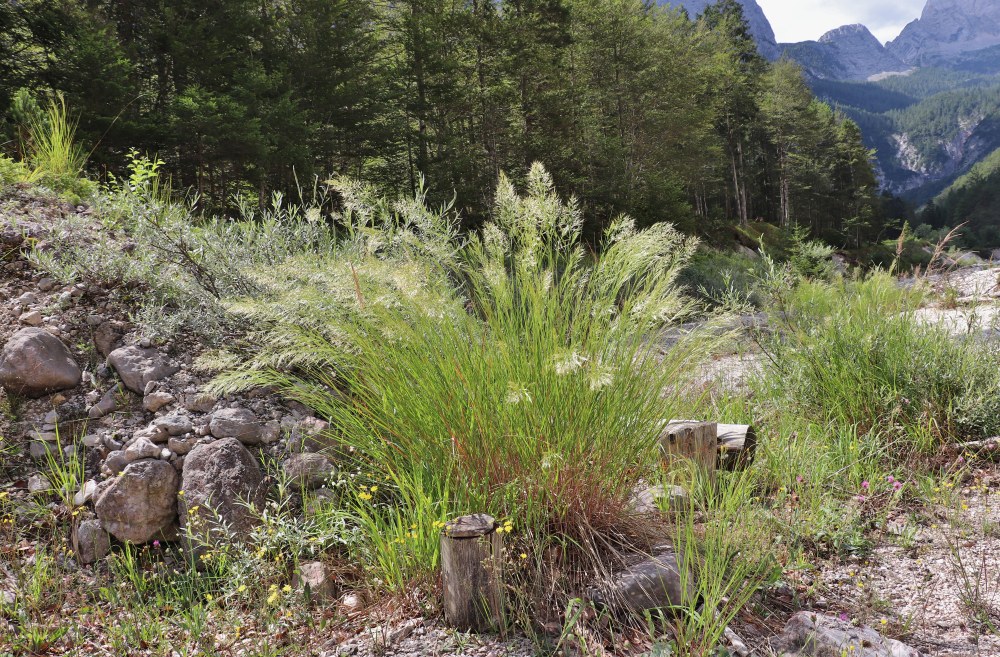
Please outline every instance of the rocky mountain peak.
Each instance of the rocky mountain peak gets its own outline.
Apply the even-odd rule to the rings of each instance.
[[[824,43],[843,43],[849,41],[854,42],[860,45],[873,46],[882,51],[883,46],[864,24],[853,24],[839,27],[828,32],[819,38],[819,42]]]
[[[928,0],[920,18],[907,25],[898,38],[888,44],[889,51],[905,62],[918,65],[933,63],[938,59],[1000,45],[1000,3],[995,0]]]
[[[819,40],[785,46],[785,53],[800,62],[806,70],[816,77],[844,80],[866,80],[881,73],[905,71],[908,66],[888,52],[866,26],[858,24],[839,27],[824,34]]]
[[[756,0],[737,0],[743,8],[745,17],[750,27],[750,32],[756,41],[761,55],[769,59],[776,59],[780,54],[773,29],[763,10]],[[705,8],[714,3],[716,0],[659,0],[659,4],[666,6],[684,7],[692,19],[704,12]]]

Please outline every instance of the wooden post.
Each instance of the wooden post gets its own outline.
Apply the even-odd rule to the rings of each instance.
[[[673,421],[667,424],[659,439],[661,451],[666,465],[669,469],[676,461],[686,459],[692,461],[707,473],[710,479],[714,481],[718,448],[717,431],[717,424],[709,422]]]
[[[456,518],[446,525],[441,535],[441,557],[445,619],[450,626],[461,631],[484,632],[502,631],[500,584],[502,569],[502,543],[500,535],[496,532],[497,524],[494,518],[484,513]]]
[[[725,470],[734,471],[747,468],[753,461],[757,444],[756,432],[752,425],[717,424],[718,461],[717,468]]]

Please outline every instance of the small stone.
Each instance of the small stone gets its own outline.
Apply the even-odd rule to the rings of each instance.
[[[29,447],[29,453],[32,459],[36,461],[46,461],[51,457],[58,454],[58,451],[53,443],[35,440],[30,442]]]
[[[884,637],[876,631],[867,627],[854,625],[849,621],[810,612],[797,612],[789,620],[782,635],[772,640],[770,647],[773,653],[795,657],[810,655],[841,655],[848,654],[854,657],[920,657],[920,651],[898,641]]]
[[[20,323],[30,326],[37,327],[44,323],[44,319],[42,315],[39,311],[31,311],[22,314],[19,319]]]
[[[74,549],[80,563],[84,565],[92,564],[104,558],[110,552],[110,537],[99,519],[89,519],[81,522],[74,532]]]
[[[51,443],[59,442],[59,437],[57,433],[53,432],[37,432],[33,437],[38,440]]]
[[[104,441],[101,435],[97,434],[88,434],[83,437],[82,441],[85,447],[90,448],[96,448],[103,445]]]
[[[141,437],[132,444],[126,448],[124,453],[126,462],[130,463],[144,459],[152,459],[159,458],[161,452],[161,448],[145,437]]]
[[[162,460],[169,461],[173,457],[177,456],[167,448],[162,448],[158,457]]]
[[[114,450],[109,453],[104,462],[103,469],[109,474],[113,476],[122,472],[128,463],[125,457],[125,452],[121,450]]]
[[[261,432],[261,442],[269,445],[277,442],[281,434],[281,426],[279,421],[270,421],[263,425]]]
[[[50,278],[46,277],[41,279],[38,283],[38,289],[43,292],[48,292],[55,288],[55,282]]]
[[[99,402],[93,406],[88,411],[88,419],[100,419],[118,410],[118,400],[121,389],[117,384],[104,394]]]
[[[16,303],[20,306],[24,307],[36,304],[38,300],[36,295],[30,292],[26,292],[18,297]]]
[[[144,349],[149,349],[152,345],[151,340],[147,337],[142,337],[139,342],[139,346]]]
[[[105,318],[101,315],[95,314],[87,315],[86,322],[91,328],[96,328],[105,322]]]
[[[321,600],[333,597],[336,588],[333,576],[329,569],[324,563],[317,561],[301,563],[293,578],[293,587],[307,592],[314,598]]]
[[[256,417],[251,411],[241,408],[227,408],[214,412],[210,425],[211,434],[217,438],[235,438],[248,445],[255,445],[261,442],[262,428]]]
[[[179,455],[184,455],[190,452],[198,444],[196,438],[193,436],[189,438],[185,437],[171,437],[168,441],[167,445],[170,450],[171,451]]]
[[[647,611],[661,609],[694,608],[697,603],[696,597],[698,588],[691,573],[681,566],[676,554],[673,550],[664,550],[654,556],[628,568],[612,577],[610,589],[597,592],[592,596],[594,602],[606,606],[614,606],[621,605],[633,612],[641,613]]]
[[[311,453],[300,453],[291,455],[283,464],[283,470],[288,479],[297,483],[302,489],[313,489],[322,487],[336,471],[335,467],[327,457],[321,454]]]
[[[158,419],[154,420],[153,426],[157,427],[166,432],[168,436],[178,436],[190,433],[193,429],[193,425],[191,419],[184,415],[174,413]]]
[[[73,501],[75,506],[83,506],[92,499],[97,489],[97,482],[94,480],[87,480],[82,487],[74,496],[74,500]]]
[[[137,394],[144,394],[146,385],[152,381],[160,381],[178,372],[180,368],[169,363],[156,349],[133,346],[119,348],[108,355],[108,364],[115,369],[125,386]]]
[[[36,474],[29,477],[27,486],[30,494],[37,496],[43,495],[51,491],[53,487],[46,476],[38,474]]]
[[[175,402],[175,396],[165,392],[153,392],[145,396],[143,400],[143,406],[145,410],[155,413],[162,408]]]
[[[167,441],[170,435],[166,428],[155,424],[152,424],[147,427],[137,432],[133,435],[133,440],[140,438],[146,438],[155,443],[163,443]]]
[[[364,596],[360,593],[354,592],[346,595],[341,599],[340,606],[342,612],[347,615],[359,612],[364,608],[365,604]]]

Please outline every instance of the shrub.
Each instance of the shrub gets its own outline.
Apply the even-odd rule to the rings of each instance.
[[[449,209],[429,210],[422,197],[390,203],[365,186],[343,180],[334,183],[344,200],[343,221],[348,240],[336,255],[300,257],[258,271],[255,279],[264,295],[235,301],[229,308],[259,329],[249,337],[250,355],[228,360],[238,365],[213,383],[217,393],[271,385],[329,417],[358,472],[357,504],[369,533],[383,543],[386,536],[416,543],[406,554],[411,568],[393,578],[398,585],[433,568],[441,518],[468,512],[489,512],[521,535],[592,548],[598,535],[617,543],[628,537],[627,503],[637,484],[656,469],[656,441],[663,419],[674,415],[677,403],[663,391],[682,380],[700,350],[685,342],[663,355],[656,339],[662,327],[688,315],[694,306],[677,287],[677,275],[695,246],[667,224],[637,232],[629,219],[620,219],[606,233],[600,258],[587,251],[581,240],[581,215],[575,203],[559,200],[544,169],[534,166],[526,195],[520,197],[507,179],[501,179],[492,218],[481,233],[462,240]],[[389,501],[392,511],[379,515],[375,508]]]

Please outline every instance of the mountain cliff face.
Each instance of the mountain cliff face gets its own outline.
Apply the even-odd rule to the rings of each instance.
[[[1000,44],[1000,3],[995,0],[929,0],[920,18],[908,24],[898,38],[888,44],[888,50],[904,62],[915,65],[939,64],[941,60]]]
[[[782,51],[800,64],[814,77],[826,79],[862,81],[884,73],[906,71],[909,67],[890,53],[864,25],[855,24],[838,28],[823,35],[819,40],[781,46]]]
[[[769,59],[777,59],[781,52],[777,44],[773,29],[763,10],[755,0],[738,0],[743,8],[745,16],[750,27],[750,31],[756,41],[761,55]],[[666,6],[684,7],[692,19],[703,12],[708,5],[713,4],[715,0],[659,0],[659,4]]]

